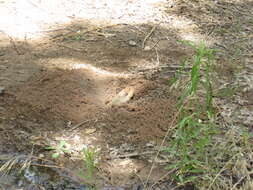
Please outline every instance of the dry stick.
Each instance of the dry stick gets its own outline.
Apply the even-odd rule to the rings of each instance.
[[[159,181],[163,180],[163,179],[176,170],[177,169],[173,169],[168,172],[163,176],[156,181],[158,182],[155,182],[152,186],[151,184],[151,188],[155,186],[155,185],[159,183]]]
[[[155,48],[155,50],[157,57],[157,64],[159,67],[160,63],[159,56],[157,48]]]
[[[149,49],[152,50],[153,48],[157,48],[156,47],[161,40],[156,40],[158,41],[154,43],[154,45]]]
[[[157,159],[159,155],[159,152],[160,154],[162,148],[169,133],[172,128],[172,126],[174,123],[176,119],[181,111],[181,109],[179,108],[171,123],[170,122],[170,127],[168,129],[164,138],[163,139],[159,149],[157,152],[157,153],[154,159],[153,160],[151,168],[149,173],[145,184],[144,189],[146,189],[148,181],[151,175],[154,168],[156,158]],[[183,105],[186,103],[185,101]]]
[[[23,166],[21,167],[20,172],[25,169],[30,167],[31,163],[32,163],[32,159],[33,155],[34,145],[33,145],[31,153],[29,154],[27,158],[24,162]]]
[[[153,151],[148,151],[146,152],[141,153],[135,152],[137,153],[131,153],[123,155],[119,155],[113,158],[119,158],[134,157],[148,154],[152,154],[155,152]]]
[[[26,160],[22,161],[25,162],[27,162],[27,160],[34,161],[39,160],[47,162],[49,162],[54,163],[50,160],[49,160],[35,156],[31,155],[26,155],[28,156],[24,155],[16,156],[16,158],[9,158],[14,156],[9,155],[2,155],[1,154],[2,158],[0,158],[0,160],[4,160],[2,161],[9,160],[6,162],[9,162],[11,160],[17,160],[17,162],[20,158],[27,157]],[[52,167],[62,168],[64,167],[56,166],[52,165]],[[42,166],[43,166],[43,164],[39,164]],[[48,167],[51,165],[47,165]],[[33,165],[36,163],[31,164]],[[36,165],[38,165],[37,163]],[[33,159],[35,160],[32,160]],[[18,162],[17,163],[18,165]]]
[[[72,131],[78,128],[84,124],[90,121],[88,120],[86,120],[82,122],[77,124],[70,129],[70,131]]]
[[[238,182],[234,184],[231,190],[234,190],[239,183],[246,177],[248,177],[246,175],[242,177],[237,181]]]
[[[86,52],[86,50],[85,49],[81,49],[68,46],[61,44],[56,44],[59,46],[67,48],[75,51],[82,52]]]
[[[146,40],[149,38],[154,31],[160,24],[160,23],[157,25],[153,26],[153,28],[151,30],[144,39],[142,43],[142,49],[144,49]]]
[[[207,36],[210,36],[213,32],[216,27],[215,24],[207,34]]]
[[[12,43],[14,49],[17,53],[18,55],[22,55],[22,54],[17,47],[15,42],[12,37],[8,35],[9,38],[11,43]]]
[[[141,177],[135,172],[134,174],[138,177],[141,182],[144,188],[145,184]]]

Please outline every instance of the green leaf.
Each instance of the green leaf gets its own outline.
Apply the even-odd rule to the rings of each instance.
[[[180,178],[183,180],[181,182],[185,184],[188,183],[195,181],[198,177],[196,176],[192,176],[188,177]]]
[[[49,147],[46,147],[43,149],[48,150],[55,150],[55,148],[51,146],[47,146]]]
[[[193,169],[189,172],[194,173],[204,173],[206,171],[202,169]]]
[[[70,150],[64,148],[60,150],[63,152],[64,153],[70,153]]]
[[[173,163],[175,164],[171,164],[166,167],[166,169],[171,170],[171,169],[175,169],[180,165],[177,163]]]
[[[66,143],[66,142],[62,140],[63,141],[60,141],[59,147],[62,148],[63,148]]]
[[[52,153],[52,158],[58,158],[60,154],[58,153],[54,153],[53,155]]]

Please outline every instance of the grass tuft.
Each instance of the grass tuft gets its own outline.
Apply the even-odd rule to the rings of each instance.
[[[197,45],[190,42],[182,41],[182,43],[191,47],[196,51],[191,61],[184,62],[182,69],[186,64],[190,64],[192,69],[188,76],[182,75],[181,77],[182,70],[177,71],[175,78],[171,81],[172,88],[182,92],[179,98],[178,107],[179,113],[178,122],[171,133],[168,137],[169,145],[164,151],[168,153],[168,157],[170,162],[165,169],[176,171],[171,176],[175,181],[178,187],[190,185],[199,190],[235,190],[252,189],[251,177],[253,173],[250,162],[253,158],[252,134],[247,131],[243,131],[243,128],[238,127],[231,124],[223,123],[222,119],[218,117],[213,101],[212,72],[211,68],[215,61],[214,50],[207,48],[203,42]]]

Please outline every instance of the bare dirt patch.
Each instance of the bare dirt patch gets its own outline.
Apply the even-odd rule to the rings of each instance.
[[[80,159],[80,153],[85,145],[97,147],[100,152],[100,163],[98,173],[96,177],[100,186],[108,185],[121,186],[125,188],[141,189],[141,186],[135,185],[148,178],[152,160],[161,142],[176,111],[177,95],[171,92],[168,82],[185,58],[193,55],[193,50],[181,44],[177,40],[191,39],[197,41],[205,37],[209,45],[218,49],[217,55],[218,59],[214,69],[218,74],[214,85],[218,90],[214,93],[218,104],[222,108],[221,112],[226,119],[226,105],[235,116],[239,110],[238,118],[227,118],[251,127],[252,93],[252,57],[250,53],[252,49],[252,31],[247,24],[251,23],[248,13],[253,8],[243,3],[210,2],[205,3],[201,1],[192,2],[178,1],[158,4],[162,7],[156,20],[155,16],[157,12],[151,12],[146,19],[150,19],[156,23],[130,23],[131,14],[138,22],[143,15],[136,10],[142,10],[141,1],[124,1],[130,10],[130,14],[121,14],[116,18],[110,15],[108,5],[101,3],[105,8],[103,13],[114,20],[110,25],[101,24],[101,20],[96,22],[81,19],[80,11],[74,15],[65,13],[65,18],[72,20],[66,24],[60,24],[35,33],[40,33],[44,38],[39,40],[14,37],[7,33],[8,27],[0,33],[0,87],[4,87],[4,92],[0,94],[0,152],[6,154],[22,153],[38,155],[51,159],[51,152],[44,151],[46,146],[55,145],[61,140],[66,141],[71,154],[63,154],[55,162],[71,170],[76,174],[83,167],[83,163]],[[134,95],[128,102],[118,106],[110,106],[110,102],[122,90],[129,87],[134,88]],[[164,169],[165,158],[161,156],[158,164],[150,178],[150,183],[157,181],[168,172]],[[28,5],[40,10],[40,13],[49,14],[51,19],[54,15],[47,6],[40,8],[40,0],[33,5],[27,1]],[[170,179],[165,177],[159,189],[171,189]],[[130,7],[135,3],[139,6],[134,12]],[[241,23],[239,18],[243,15],[245,22]],[[248,10],[243,12],[237,11],[237,8]],[[66,11],[66,7],[64,3],[60,6]],[[76,8],[74,3],[70,12]],[[11,8],[15,10],[17,4]],[[45,22],[44,27],[50,24]],[[230,5],[233,9],[227,9]],[[239,80],[240,86],[236,86]]]
[[[68,36],[60,39],[53,37],[46,43],[35,45],[27,43],[25,48],[23,44],[15,42],[15,47],[10,43],[2,49],[6,50],[1,58],[4,62],[2,86],[5,86],[5,92],[1,97],[1,122],[2,135],[1,142],[1,151],[5,153],[12,153],[17,151],[29,153],[32,148],[38,154],[42,153],[50,157],[50,153],[45,152],[44,148],[50,144],[56,143],[61,139],[69,143],[69,148],[78,154],[84,145],[99,147],[101,151],[101,175],[106,176],[109,172],[109,176],[102,179],[113,185],[126,185],[131,186],[139,180],[135,173],[141,172],[141,178],[147,178],[152,157],[155,153],[154,148],[161,142],[174,111],[176,99],[169,89],[167,82],[174,72],[168,72],[169,64],[179,63],[190,51],[177,44],[175,40],[171,41],[164,38],[159,40],[158,35],[169,32],[161,28],[156,30],[156,34],[158,42],[155,48],[144,52],[141,48],[141,41],[145,36],[128,32],[131,28],[127,26],[101,30],[100,33],[111,32],[117,36],[106,38],[95,33],[87,33],[93,40],[87,41],[85,35],[79,40]],[[109,106],[109,102],[123,89],[128,87],[134,88],[134,95],[131,100],[121,106]],[[82,162],[69,163],[63,156],[60,160],[73,169],[81,169],[76,164],[82,167]],[[160,174],[152,176],[157,179],[165,173],[161,170]],[[143,26],[146,31],[151,30],[150,26]],[[133,46],[129,43],[130,39],[137,43]],[[74,124],[85,122],[76,128]],[[157,75],[162,71],[164,75]],[[16,73],[20,74],[18,79]],[[163,67],[159,66],[163,62]]]

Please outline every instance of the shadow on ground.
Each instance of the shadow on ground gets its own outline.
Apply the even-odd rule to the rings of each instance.
[[[44,148],[49,145],[56,145],[61,140],[65,140],[76,155],[81,151],[84,145],[95,146],[101,149],[104,170],[111,171],[109,182],[113,184],[122,185],[128,181],[136,169],[141,171],[143,176],[149,173],[143,161],[133,160],[126,163],[126,168],[121,168],[121,161],[116,159],[130,149],[142,151],[146,144],[150,142],[159,143],[162,139],[167,128],[169,121],[173,114],[175,98],[169,91],[168,80],[173,74],[169,68],[171,64],[177,65],[192,51],[177,42],[178,37],[175,32],[159,27],[152,33],[152,38],[145,41],[146,50],[142,50],[143,41],[154,26],[146,24],[134,26],[122,25],[100,28],[93,26],[94,30],[89,31],[86,25],[74,23],[59,31],[52,31],[46,40],[37,42],[17,41],[2,33],[1,56],[1,76],[0,85],[6,88],[1,98],[1,153],[12,153],[17,152],[30,153],[32,149],[35,155],[40,153],[50,156],[51,152],[45,152]],[[118,107],[111,107],[107,105],[118,92],[130,85],[135,89],[134,98],[128,103]],[[79,169],[81,164],[74,163],[65,160],[70,167]],[[112,148],[121,149],[111,161]],[[105,169],[108,162],[112,165],[109,169]],[[77,128],[75,124],[85,122]],[[163,77],[157,74],[163,71]],[[154,180],[160,176],[153,175]]]

